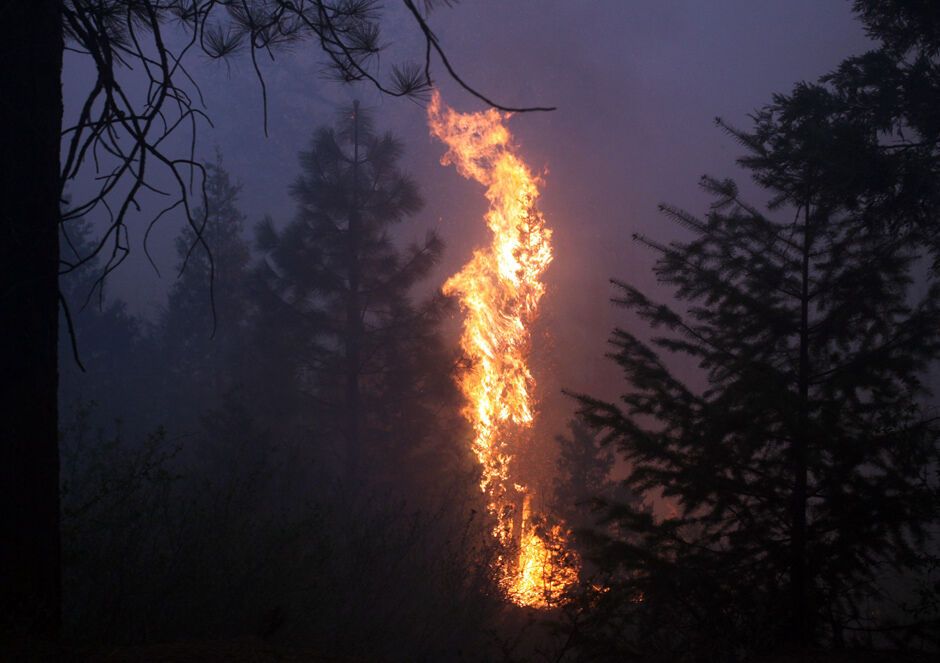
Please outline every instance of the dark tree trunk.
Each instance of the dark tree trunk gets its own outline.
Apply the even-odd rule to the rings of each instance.
[[[59,464],[57,430],[58,223],[59,219],[59,145],[62,122],[61,80],[63,47],[60,1],[56,0],[3,0],[0,4],[0,196],[0,315],[0,367],[0,515],[0,628],[36,637],[55,639],[59,631],[61,582],[59,524]]]
[[[361,276],[360,271],[360,253],[359,167],[359,102],[354,100],[353,137],[352,191],[351,206],[347,230],[348,238],[348,291],[346,300],[345,343],[345,403],[347,456],[346,479],[350,486],[355,485],[360,467],[361,456],[360,423],[360,367],[362,314],[359,293]]]
[[[809,378],[810,372],[809,333],[810,277],[810,259],[812,244],[809,207],[807,203],[805,210],[805,220],[801,262],[801,310],[799,338],[798,395],[797,430],[792,442],[793,484],[791,526],[791,562],[790,566],[791,598],[791,612],[795,641],[802,648],[809,643],[811,630],[807,600],[806,541],[807,523],[806,509],[807,501],[807,457],[809,430]]]

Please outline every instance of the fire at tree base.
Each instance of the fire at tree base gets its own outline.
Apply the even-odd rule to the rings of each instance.
[[[493,236],[489,247],[476,250],[471,260],[442,286],[445,294],[458,297],[465,316],[460,348],[472,362],[457,378],[467,402],[464,412],[474,431],[472,448],[483,469],[480,485],[496,522],[493,535],[507,552],[498,559],[500,583],[508,599],[521,606],[549,607],[563,600],[566,590],[577,581],[579,564],[575,554],[568,550],[566,533],[560,525],[543,526],[539,517],[532,512],[532,490],[518,479],[518,468],[513,466],[519,442],[534,423],[533,393],[536,384],[528,366],[531,327],[546,287],[541,279],[552,259],[551,232],[537,206],[539,180],[517,154],[504,120],[510,116],[493,109],[477,113],[458,113],[443,105],[436,90],[427,111],[431,133],[449,148],[440,163],[455,166],[461,175],[485,185],[489,208],[484,219]]]

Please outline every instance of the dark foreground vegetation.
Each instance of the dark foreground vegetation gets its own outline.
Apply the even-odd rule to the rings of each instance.
[[[629,283],[615,279],[613,304],[625,308],[628,322],[613,332],[607,352],[623,373],[622,398],[612,403],[588,393],[570,394],[577,414],[559,437],[552,511],[566,522],[582,562],[580,581],[561,605],[540,612],[507,603],[494,574],[501,550],[493,540],[453,376],[462,360],[442,325],[453,308],[427,279],[444,248],[435,234],[406,247],[395,232],[422,207],[420,186],[398,168],[404,146],[356,103],[311,132],[288,190],[297,208],[292,219],[247,220],[222,155],[198,168],[205,181],[177,243],[180,275],[155,319],[137,318],[105,290],[114,255],[102,250],[92,212],[63,200],[59,229],[61,310],[58,335],[58,518],[35,526],[43,506],[17,496],[3,534],[11,598],[4,598],[0,658],[12,660],[169,661],[425,661],[862,662],[934,660],[940,646],[940,456],[940,420],[930,378],[940,349],[940,11],[932,1],[858,2],[855,11],[877,44],[871,52],[841,62],[828,76],[777,95],[743,129],[717,123],[740,148],[739,169],[757,185],[750,201],[733,179],[707,176],[700,183],[714,201],[701,215],[663,204],[664,217],[680,226],[671,236],[635,238],[657,254],[656,279],[672,289],[673,301],[655,301]],[[81,30],[113,28],[94,7],[129,8],[158,25],[157,2],[84,3],[68,1],[69,39],[101,45]],[[13,466],[25,456],[5,441],[4,496],[27,480]],[[327,41],[339,71],[358,81],[356,54]],[[343,36],[369,50],[350,22],[361,3],[348,3]],[[399,78],[402,94],[421,90],[420,72]],[[41,416],[35,404],[10,417]]]

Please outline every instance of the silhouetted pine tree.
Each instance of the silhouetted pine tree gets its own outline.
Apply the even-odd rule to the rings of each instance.
[[[940,265],[940,228],[936,220],[936,211],[940,204],[940,115],[935,111],[940,105],[940,10],[936,2],[899,0],[855,0],[854,9],[869,36],[876,41],[877,47],[863,54],[845,59],[835,71],[821,79],[843,121],[868,130],[875,129],[879,132],[877,143],[852,169],[860,175],[857,179],[858,195],[866,199],[870,218],[894,226],[896,232],[914,233],[931,248],[935,268]]]
[[[170,292],[158,331],[167,367],[168,391],[178,399],[171,410],[200,413],[221,405],[222,397],[239,383],[243,357],[253,351],[247,345],[246,333],[250,301],[248,286],[250,251],[248,243],[242,236],[245,217],[238,207],[240,185],[232,182],[223,165],[221,155],[217,155],[215,163],[206,163],[205,210],[197,210],[197,218],[206,220],[200,234],[187,225],[176,241],[180,275]]]
[[[928,526],[937,516],[938,427],[924,409],[923,373],[940,348],[940,288],[934,283],[918,301],[910,291],[919,253],[909,237],[870,215],[879,202],[869,179],[865,196],[859,194],[859,178],[878,143],[877,127],[846,120],[829,92],[817,86],[801,85],[757,114],[752,132],[727,129],[748,151],[739,161],[770,196],[770,216],[743,201],[733,181],[703,178],[701,185],[716,198],[704,219],[666,205],[661,210],[692,237],[664,245],[640,236],[639,240],[660,254],[654,270],[660,282],[673,287],[679,307],[655,302],[627,283],[618,282],[615,303],[630,309],[659,333],[647,342],[626,329],[616,329],[610,341],[629,388],[618,405],[580,395],[584,416],[614,444],[630,466],[628,485],[643,496],[660,490],[672,512],[659,518],[628,504],[612,507],[610,514],[632,537],[607,537],[600,559],[611,575],[611,589],[598,600],[614,623],[633,602],[634,645],[668,651],[676,657],[769,647],[779,643],[843,642],[843,628],[870,625],[864,602],[877,596],[879,577],[891,569],[913,569],[921,565]],[[669,369],[662,355],[685,357],[698,364],[708,381],[701,393],[691,389]]]
[[[638,499],[621,480],[614,478],[614,450],[604,444],[598,434],[578,418],[573,418],[568,423],[569,434],[556,436],[559,452],[555,468],[552,514],[559,517],[571,533],[568,544],[573,547],[581,558],[580,575],[585,582],[593,582],[599,571],[593,562],[591,553],[597,537],[620,533],[616,521],[607,520],[611,505],[628,504],[641,509]]]
[[[562,517],[571,528],[578,529],[595,525],[597,518],[594,510],[596,501],[610,497],[613,483],[609,477],[613,462],[613,450],[601,445],[597,434],[576,418],[568,422],[569,434],[555,436],[559,447],[559,454],[556,464],[557,473],[554,483],[554,505],[553,512]]]
[[[99,414],[110,423],[116,418],[128,413],[141,398],[146,386],[140,375],[145,362],[140,353],[144,341],[138,320],[128,312],[124,302],[106,296],[101,275],[101,260],[93,255],[94,242],[91,224],[82,217],[60,227],[63,261],[82,265],[59,277],[59,291],[67,305],[75,344],[74,348],[64,307],[59,314],[59,397],[60,409],[72,417],[74,407],[84,408],[94,403]]]
[[[355,103],[341,115],[337,128],[316,129],[310,149],[299,156],[303,172],[290,191],[299,205],[296,219],[279,232],[268,219],[257,228],[258,248],[265,254],[258,268],[260,332],[279,345],[277,365],[283,367],[283,377],[308,398],[302,408],[312,416],[320,442],[333,447],[352,486],[361,482],[360,470],[379,468],[378,455],[387,453],[384,472],[401,473],[406,452],[441,444],[442,404],[455,404],[457,396],[450,377],[452,359],[439,339],[437,326],[444,302],[439,296],[415,305],[409,293],[426,276],[439,257],[443,246],[435,232],[403,252],[395,246],[391,233],[398,223],[417,212],[423,204],[415,183],[397,168],[403,145],[392,135],[375,133],[371,117]]]

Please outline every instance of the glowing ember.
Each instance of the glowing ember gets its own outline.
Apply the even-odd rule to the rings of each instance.
[[[544,607],[558,601],[577,576],[576,563],[565,549],[565,537],[560,527],[536,528],[530,513],[531,494],[525,486],[512,479],[514,451],[533,424],[532,394],[535,384],[527,364],[530,326],[545,288],[541,278],[552,258],[551,233],[536,206],[539,181],[515,153],[509,132],[502,122],[509,116],[493,109],[478,113],[461,114],[442,106],[439,94],[435,91],[428,110],[430,132],[449,146],[441,164],[454,164],[460,173],[485,185],[490,206],[485,218],[493,239],[488,249],[476,251],[471,261],[443,285],[445,294],[458,296],[466,315],[461,345],[473,363],[460,377],[460,386],[469,403],[464,413],[474,428],[473,450],[482,465],[481,488],[488,498],[488,508],[497,520],[494,535],[505,547],[519,551],[517,560],[501,559],[502,584],[509,598],[520,605]]]

